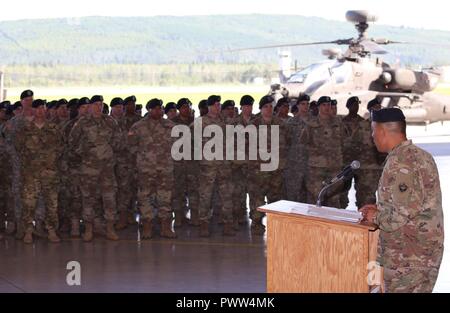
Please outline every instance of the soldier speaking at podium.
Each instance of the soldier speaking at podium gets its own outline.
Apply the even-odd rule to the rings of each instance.
[[[378,187],[376,205],[367,205],[360,209],[365,219],[378,225],[380,232],[380,239],[378,249],[378,261],[384,269],[385,292],[432,292],[437,278],[443,254],[444,232],[444,225],[439,177],[436,165],[431,155],[413,144],[406,136],[406,126],[405,117],[400,109],[394,108],[389,108],[372,112],[372,133],[376,147],[381,152],[389,153],[386,162]]]

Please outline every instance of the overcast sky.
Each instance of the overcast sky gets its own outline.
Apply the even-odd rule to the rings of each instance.
[[[158,1],[150,0],[60,0],[2,0],[0,12],[0,21],[34,18],[49,18],[95,16],[127,16],[182,15],[238,14],[258,13],[263,14],[289,14],[311,16],[319,16],[324,18],[345,21],[345,11],[352,9],[361,9],[373,11],[379,16],[379,24],[450,30],[450,20],[448,11],[446,7],[446,1],[438,0],[405,1],[389,0],[316,0],[309,1],[301,0],[168,0]]]

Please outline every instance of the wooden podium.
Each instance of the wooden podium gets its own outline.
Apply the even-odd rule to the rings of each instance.
[[[370,291],[368,280],[369,270],[369,262],[376,260],[378,233],[375,226],[327,219],[291,213],[291,206],[299,203],[284,201],[280,201],[257,209],[267,214],[267,291],[276,293],[283,292],[351,292],[366,293]]]

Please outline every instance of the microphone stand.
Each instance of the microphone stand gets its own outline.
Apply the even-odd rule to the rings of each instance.
[[[327,191],[333,186],[339,182],[343,181],[350,178],[351,177],[353,177],[353,173],[352,171],[351,175],[343,176],[335,180],[324,181],[323,184],[325,185],[319,193],[318,198],[316,205],[316,206],[320,208],[324,199],[323,199]]]

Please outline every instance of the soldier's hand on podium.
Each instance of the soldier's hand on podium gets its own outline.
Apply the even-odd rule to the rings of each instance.
[[[369,204],[365,205],[361,208],[358,210],[362,213],[363,217],[363,221],[366,221],[370,223],[374,223],[374,220],[378,211],[377,206],[374,204]]]

